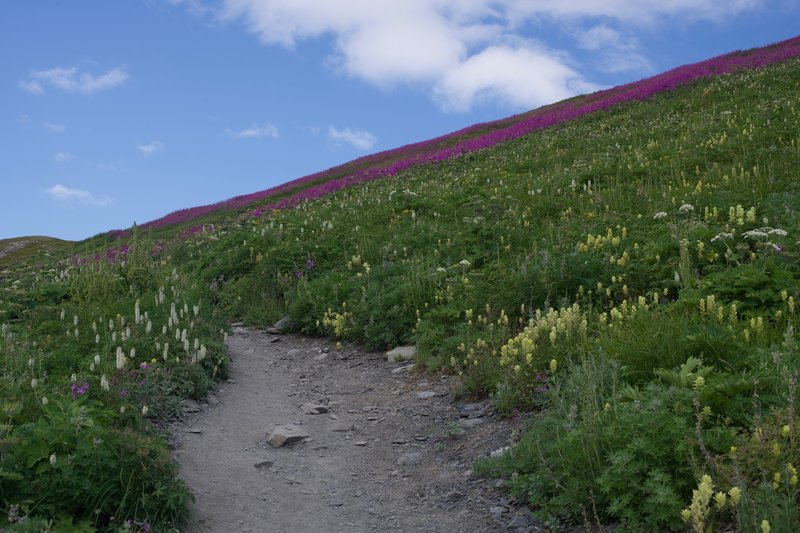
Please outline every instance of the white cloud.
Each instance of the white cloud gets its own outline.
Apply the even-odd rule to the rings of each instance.
[[[443,108],[452,111],[466,111],[475,103],[488,100],[496,100],[503,104],[518,108],[531,108],[567,98],[577,93],[597,90],[597,87],[584,80],[582,76],[549,53],[533,47],[520,47],[494,46],[481,51],[446,73],[436,86],[435,92]]]
[[[54,160],[57,162],[67,162],[71,160],[72,158],[71,154],[68,153],[63,151],[58,151],[54,156]]]
[[[47,122],[41,123],[44,128],[52,133],[61,133],[65,131],[65,127],[63,124]]]
[[[247,128],[237,131],[226,129],[225,134],[231,137],[239,139],[279,138],[279,131],[277,127],[271,124],[266,124],[262,126],[255,124]]]
[[[18,87],[22,90],[31,94],[36,95],[41,95],[45,93],[44,89],[40,83],[36,81],[26,81],[20,80],[18,83]]]
[[[149,143],[141,143],[137,145],[137,149],[144,157],[148,157],[164,150],[166,146],[160,141],[154,141]]]
[[[604,24],[599,24],[577,34],[577,46],[591,52],[596,56],[595,67],[604,72],[619,72],[635,70],[646,71],[652,70],[652,64],[640,51],[639,45],[635,38],[624,35],[620,32]]]
[[[343,142],[349,144],[355,148],[361,150],[369,150],[377,141],[376,137],[368,131],[354,130],[347,128],[340,130],[330,126],[327,133],[327,137],[334,142]]]
[[[126,82],[129,77],[124,67],[116,67],[97,75],[79,72],[77,67],[57,67],[47,70],[31,70],[31,80],[26,81],[22,80],[18,84],[21,89],[33,94],[41,95],[45,93],[44,86],[48,85],[69,92],[87,94],[91,94],[116,87]]]
[[[76,202],[85,205],[96,207],[107,207],[113,205],[114,199],[107,197],[97,197],[91,193],[83,190],[69,188],[59,184],[58,183],[45,191],[52,199],[60,203],[72,203]]]
[[[722,8],[717,0],[537,0],[407,0],[391,2],[363,0],[222,0],[219,17],[226,21],[243,20],[248,31],[256,35],[263,44],[293,48],[303,41],[330,37],[333,45],[326,63],[346,75],[383,87],[407,83],[422,84],[445,109],[466,110],[478,102],[489,100],[516,107],[538,105],[575,94],[580,90],[595,87],[583,72],[593,68],[605,71],[650,70],[650,65],[633,35],[668,18],[686,22],[699,21],[722,22],[738,14],[762,5],[766,0],[730,0]],[[586,50],[590,56],[584,66],[561,50],[555,50],[541,44],[544,34],[536,34],[545,21],[550,32],[559,32],[571,40],[566,48]]]

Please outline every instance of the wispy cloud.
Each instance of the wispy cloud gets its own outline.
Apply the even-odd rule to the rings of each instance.
[[[225,129],[225,134],[230,137],[238,139],[246,139],[275,138],[279,138],[279,130],[275,125],[267,123],[263,125],[254,124],[251,126],[237,131],[229,129]]]
[[[108,207],[114,204],[114,200],[109,197],[98,197],[87,191],[70,188],[57,184],[44,191],[55,201],[65,204],[77,203],[93,207]]]
[[[137,149],[144,157],[148,157],[153,155],[164,150],[166,145],[160,141],[155,141],[148,143],[141,143],[137,145]]]
[[[77,67],[57,67],[45,70],[34,70],[30,72],[31,79],[18,81],[18,85],[21,90],[37,95],[45,94],[45,85],[73,93],[90,94],[116,87],[126,82],[130,78],[124,67],[115,67],[102,74],[92,74],[79,71]]]
[[[71,160],[72,159],[72,155],[68,153],[63,151],[58,151],[54,156],[54,160],[57,162],[67,162]]]
[[[65,125],[58,123],[45,122],[41,124],[45,129],[53,133],[61,133],[65,131]]]
[[[362,150],[369,150],[377,141],[376,137],[368,131],[354,130],[350,128],[345,128],[340,130],[332,126],[329,126],[327,134],[328,139],[337,142],[343,142],[349,144],[355,148]]]
[[[18,83],[18,87],[22,90],[31,94],[36,95],[41,95],[45,94],[44,88],[42,86],[39,82],[34,80],[28,81],[20,80]]]

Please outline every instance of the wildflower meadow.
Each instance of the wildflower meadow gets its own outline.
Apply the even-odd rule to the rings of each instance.
[[[507,478],[514,493],[551,527],[617,525],[621,531],[792,531],[800,519],[800,431],[796,403],[800,350],[797,339],[800,266],[800,37],[763,49],[734,53],[624,86],[357,161],[267,191],[169,215],[161,220],[76,243],[68,256],[39,254],[0,272],[0,356],[0,498],[6,512],[0,522],[10,530],[141,531],[178,528],[191,495],[176,477],[162,423],[180,414],[183,398],[201,397],[226,370],[226,324],[236,320],[263,327],[288,315],[292,330],[379,349],[415,343],[422,370],[458,375],[464,398],[490,397],[497,412],[526,421],[506,453],[474,464],[481,475]]]

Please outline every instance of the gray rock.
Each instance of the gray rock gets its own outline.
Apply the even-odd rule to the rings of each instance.
[[[288,349],[287,355],[288,357],[292,357],[292,358],[300,356],[302,353],[302,351],[298,349],[294,348],[289,350]]]
[[[273,465],[275,463],[274,462],[270,460],[266,460],[264,461],[258,462],[253,465],[257,469],[267,468]]]
[[[353,424],[351,423],[345,422],[347,423],[340,423],[335,425],[331,427],[331,431],[338,432],[349,432],[354,430],[355,428]]]
[[[209,395],[207,398],[208,405],[215,406],[219,404],[219,402],[218,398],[214,395]]]
[[[462,428],[466,429],[470,429],[482,424],[486,421],[482,418],[473,418],[471,419],[463,419],[459,420],[459,424]]]
[[[300,426],[293,424],[276,426],[273,430],[267,442],[276,449],[286,444],[291,444],[305,439],[310,437],[306,430]]]
[[[197,412],[201,410],[201,406],[195,401],[190,399],[185,399],[182,403],[185,413],[192,413]]]
[[[435,396],[436,393],[433,391],[422,391],[416,393],[416,397],[419,399],[429,399]]]
[[[413,360],[416,354],[416,346],[402,346],[394,349],[386,353],[387,360],[392,363]]]
[[[399,374],[408,372],[412,371],[415,367],[416,365],[412,363],[407,365],[401,366],[392,370],[391,373],[394,374]]]
[[[290,328],[292,322],[290,316],[285,316],[277,321],[271,328],[280,332],[283,332]]]
[[[517,515],[510,521],[506,527],[506,529],[527,528],[531,525],[530,516],[522,514],[524,515]]]
[[[322,353],[318,355],[313,358],[317,361],[323,361],[328,358],[328,354],[326,353]]]
[[[422,461],[423,457],[421,452],[409,452],[400,456],[397,461],[397,465],[409,465],[416,464]]]
[[[301,408],[305,414],[314,415],[325,413],[329,412],[329,407],[326,405],[321,405],[309,403],[306,403],[301,406]]]
[[[364,447],[362,446],[367,446],[367,441],[362,440],[360,441],[355,441],[354,444],[355,446],[359,446]]]

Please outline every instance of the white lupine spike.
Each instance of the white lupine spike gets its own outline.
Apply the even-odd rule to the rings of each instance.
[[[103,374],[101,378],[101,386],[105,391],[109,391],[110,386],[107,378],[105,374]]]
[[[95,364],[99,365],[101,361],[100,355],[99,354],[95,354],[94,359]]]
[[[194,349],[197,350],[198,350],[200,345],[199,343],[199,339],[197,338],[195,338],[194,341]]]
[[[163,359],[166,361],[168,357],[169,344],[167,343],[166,342],[163,346]]]
[[[78,325],[79,321],[78,315],[76,313],[73,318],[73,323],[76,327]]]
[[[166,335],[167,331],[167,326],[165,325],[163,326],[162,327],[162,335]]]

